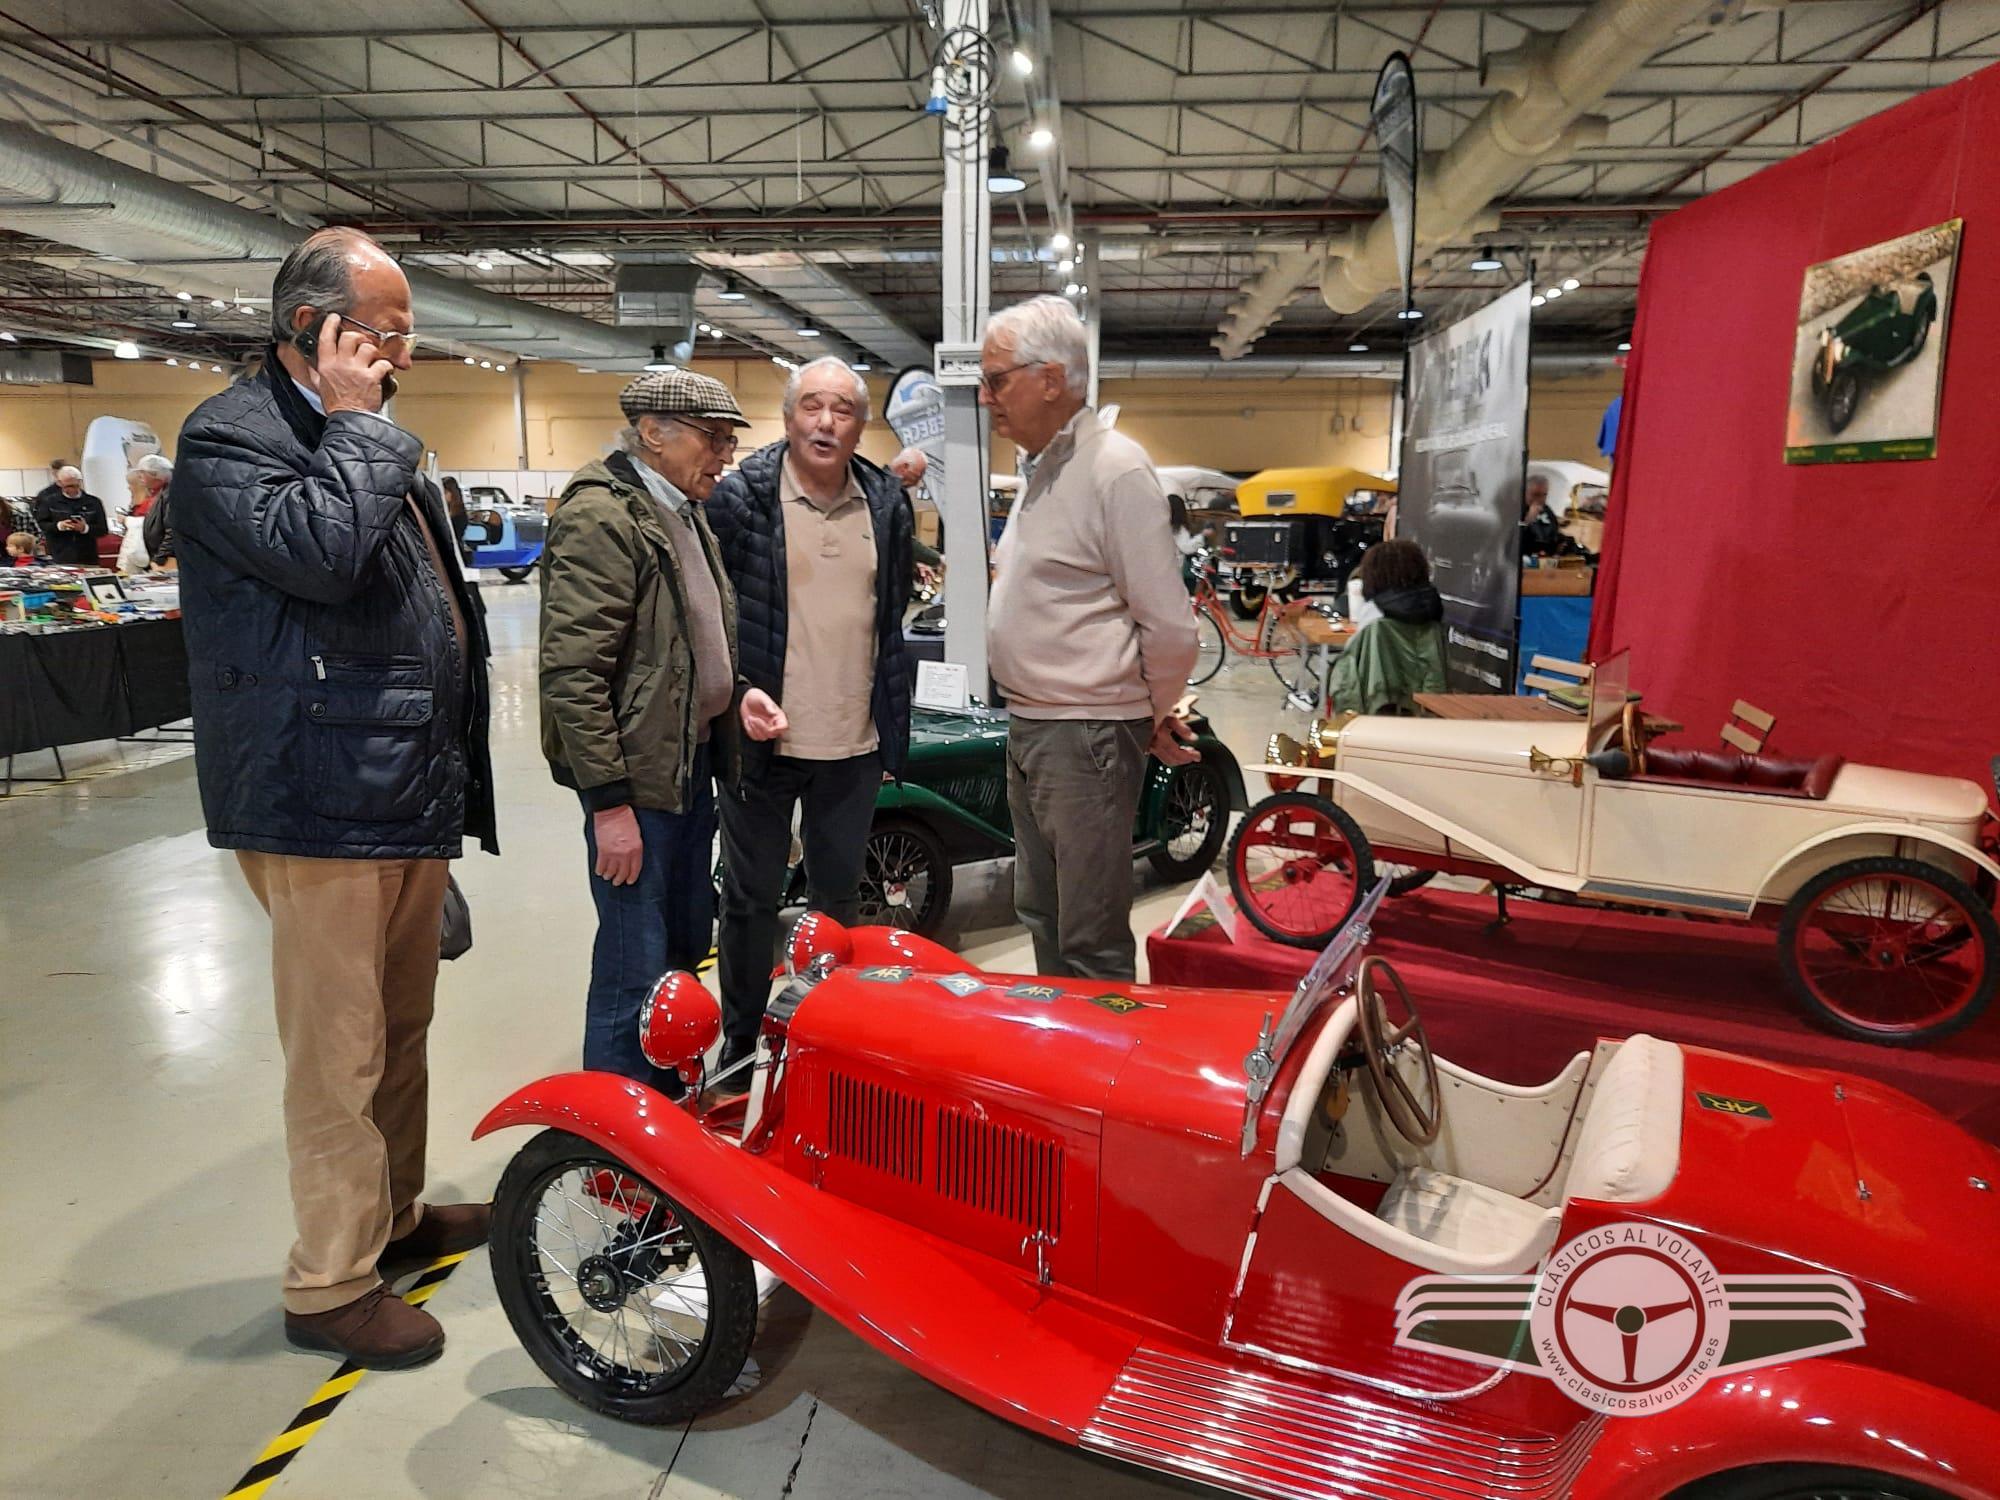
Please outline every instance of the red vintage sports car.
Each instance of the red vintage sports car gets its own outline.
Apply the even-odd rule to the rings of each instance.
[[[477,1130],[546,1126],[511,1162],[497,1193],[491,1252],[500,1297],[519,1336],[550,1380],[590,1408],[640,1422],[681,1422],[722,1399],[742,1370],[757,1328],[756,1261],[879,1350],[991,1413],[1063,1442],[1257,1497],[1980,1497],[2000,1492],[1999,1154],[1909,1098],[1866,1081],[1633,1037],[1575,1056],[1541,1087],[1506,1085],[1434,1056],[1399,978],[1364,946],[1378,887],[1291,997],[987,975],[919,936],[806,918],[792,936],[789,981],[768,1014],[748,1101],[703,1109],[602,1072],[546,1077],[495,1107]],[[695,1082],[720,1026],[714,1000],[690,975],[668,975],[647,1008],[647,1053]]]

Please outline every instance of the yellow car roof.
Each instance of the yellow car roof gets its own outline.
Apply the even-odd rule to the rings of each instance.
[[[1396,481],[1348,467],[1298,467],[1263,470],[1243,482],[1237,489],[1238,510],[1245,514],[1307,514],[1340,515],[1350,493],[1361,489],[1397,492]]]

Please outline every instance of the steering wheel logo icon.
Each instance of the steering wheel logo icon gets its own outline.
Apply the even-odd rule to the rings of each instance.
[[[1621,1225],[1579,1236],[1551,1256],[1537,1289],[1529,1321],[1537,1355],[1550,1374],[1577,1400],[1610,1414],[1635,1415],[1665,1409],[1692,1395],[1715,1369],[1727,1344],[1729,1315],[1724,1284],[1697,1244],[1659,1226]]]

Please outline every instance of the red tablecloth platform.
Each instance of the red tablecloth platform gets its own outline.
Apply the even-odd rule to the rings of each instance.
[[[1783,983],[1771,928],[1690,922],[1524,900],[1510,901],[1511,924],[1494,930],[1491,896],[1423,891],[1387,902],[1377,917],[1372,951],[1391,959],[1409,985],[1440,1054],[1517,1085],[1546,1082],[1575,1051],[1589,1049],[1597,1037],[1644,1032],[1676,1042],[1874,1078],[1913,1095],[1992,1143],[2000,1144],[2000,1004],[1963,1031],[1931,1047],[1905,1050],[1848,1040],[1821,1030],[1803,1016]],[[1266,940],[1244,919],[1233,944],[1214,926],[1177,939],[1155,931],[1147,942],[1152,981],[1159,984],[1290,990],[1315,954]]]

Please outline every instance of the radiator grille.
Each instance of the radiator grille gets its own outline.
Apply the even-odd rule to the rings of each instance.
[[[1018,1129],[979,1120],[957,1109],[943,1109],[937,1115],[935,1161],[936,1187],[939,1194],[1048,1234],[1052,1239],[1060,1236],[1064,1154],[1060,1145]]]
[[[922,1149],[927,1111],[924,1102],[894,1089],[834,1072],[829,1075],[829,1153],[917,1184],[923,1180]]]

